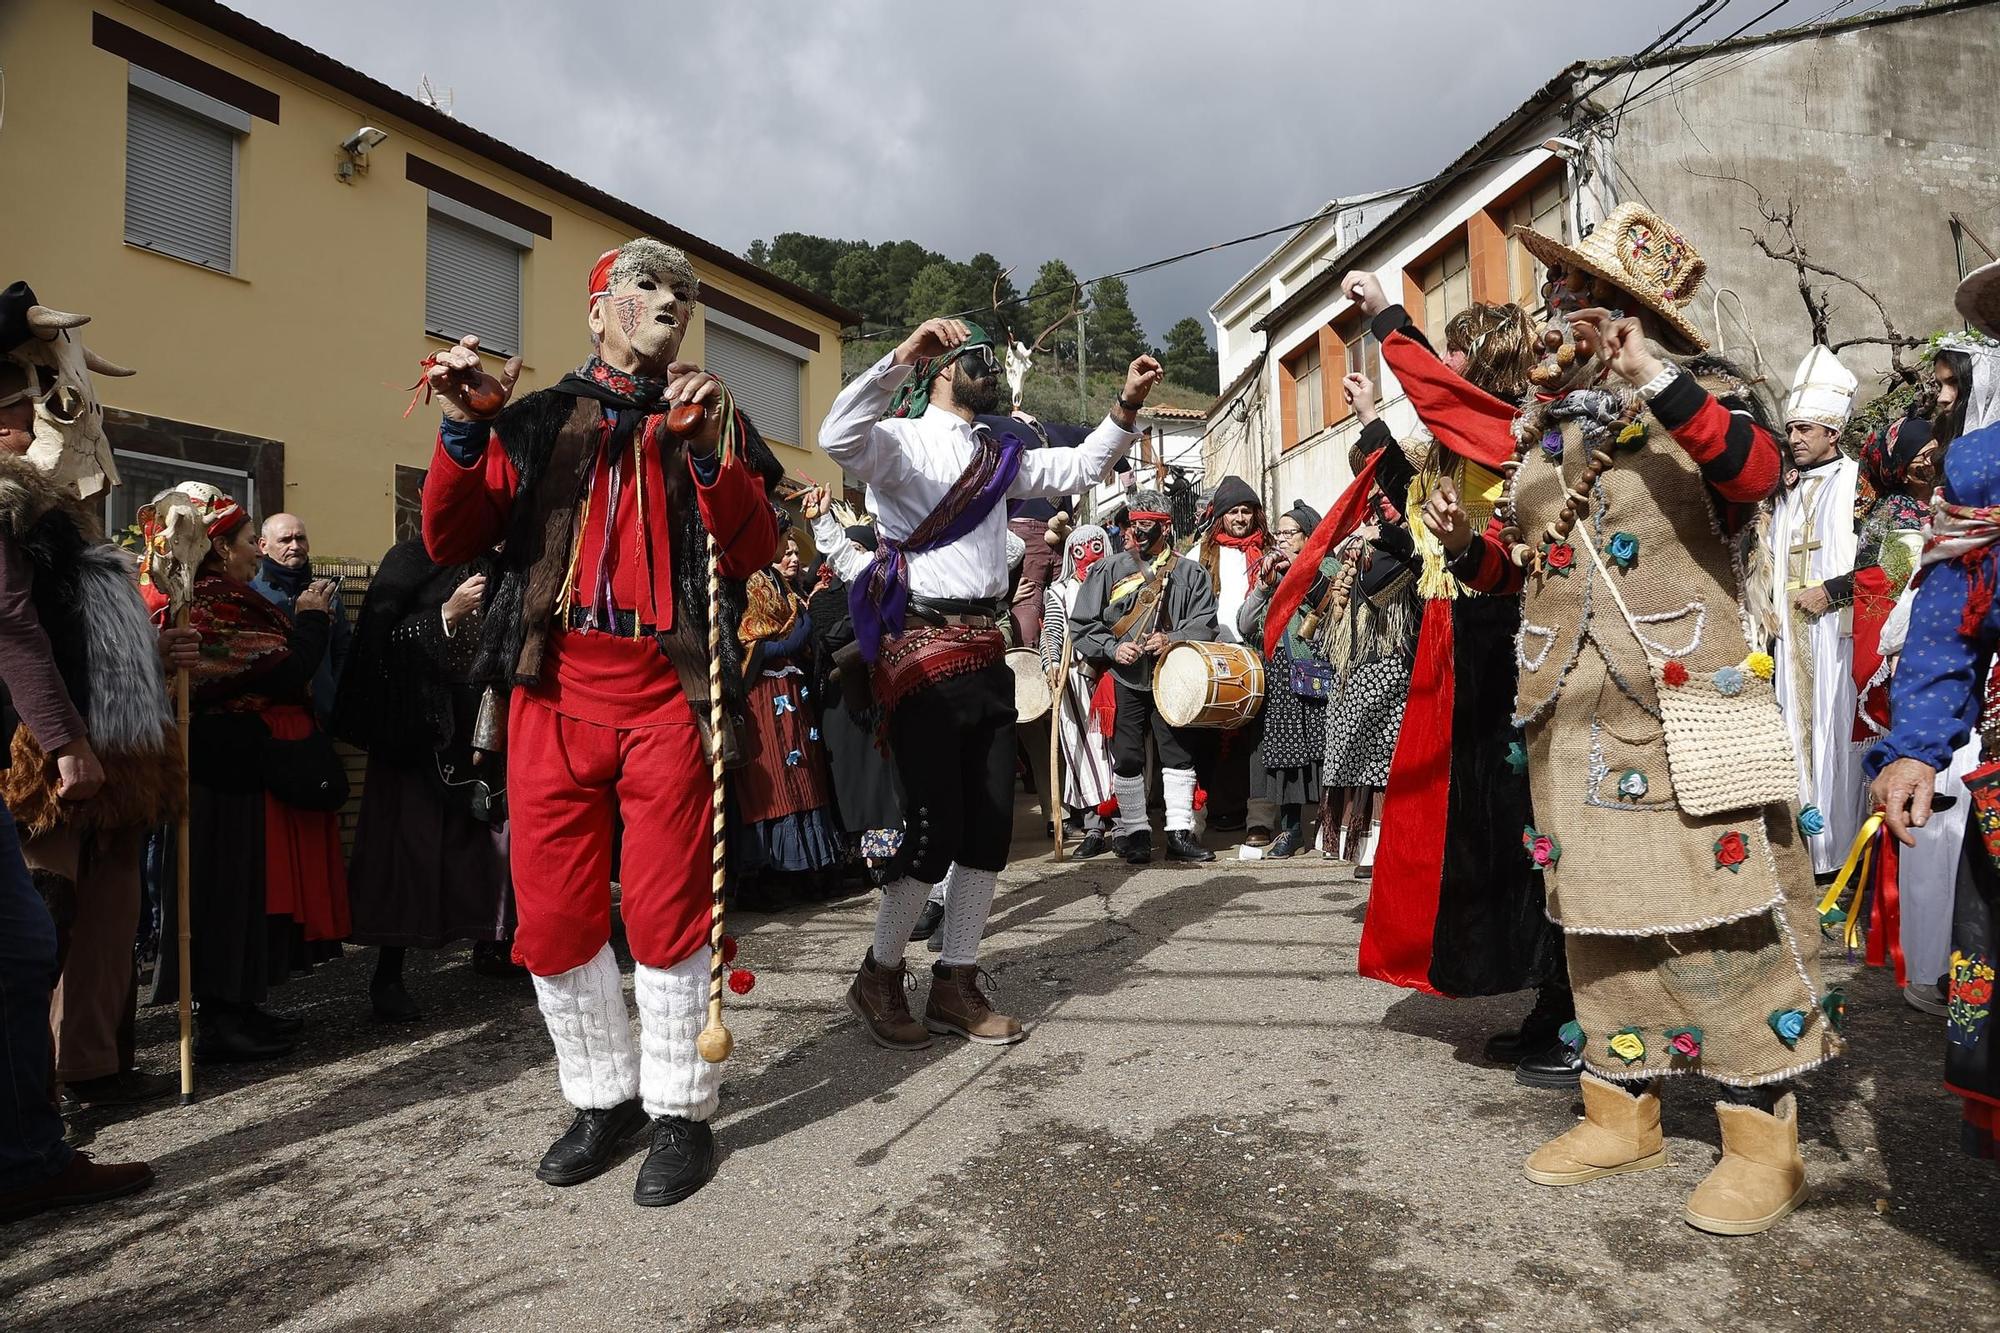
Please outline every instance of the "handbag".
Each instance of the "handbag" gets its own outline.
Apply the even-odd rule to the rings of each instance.
[[[261,746],[261,770],[266,791],[283,803],[303,810],[327,812],[340,810],[349,799],[350,787],[346,771],[329,735],[317,730],[308,736],[297,740],[280,740],[267,735]]]
[[[1324,701],[1330,696],[1334,687],[1334,672],[1330,664],[1316,659],[1295,659],[1290,662],[1289,682],[1292,693],[1302,698]]]

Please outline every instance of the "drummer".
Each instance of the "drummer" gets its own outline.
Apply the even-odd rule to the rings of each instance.
[[[1144,865],[1152,860],[1152,840],[1146,794],[1146,742],[1149,732],[1160,755],[1169,861],[1207,862],[1215,859],[1194,834],[1193,817],[1196,778],[1187,734],[1161,721],[1152,693],[1152,676],[1160,657],[1174,641],[1213,642],[1217,632],[1215,600],[1208,576],[1198,563],[1178,556],[1173,549],[1173,523],[1166,498],[1158,491],[1140,490],[1130,502],[1129,548],[1101,559],[1090,570],[1071,610],[1071,630],[1079,656],[1109,666],[1117,710],[1111,746],[1118,819],[1115,848],[1130,865]]]

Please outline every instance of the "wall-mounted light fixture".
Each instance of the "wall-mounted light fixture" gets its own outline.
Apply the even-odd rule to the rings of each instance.
[[[343,156],[336,168],[337,179],[351,184],[356,174],[366,174],[368,167],[368,152],[388,139],[387,132],[375,127],[364,125],[342,141],[338,147]]]

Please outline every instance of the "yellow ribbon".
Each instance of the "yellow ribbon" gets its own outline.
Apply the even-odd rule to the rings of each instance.
[[[1860,899],[1874,861],[1876,837],[1884,821],[1883,813],[1877,812],[1865,821],[1853,844],[1841,870],[1819,904],[1818,911],[1822,917],[1836,908],[1851,886],[1852,890],[1843,931],[1845,945],[1851,949],[1861,947]]]

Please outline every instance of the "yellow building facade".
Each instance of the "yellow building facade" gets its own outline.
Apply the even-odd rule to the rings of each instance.
[[[702,302],[683,355],[716,371],[735,392],[792,476],[839,486],[840,471],[812,441],[840,383],[840,330],[856,316],[288,38],[208,0],[8,0],[0,6],[0,64],[6,72],[0,171],[12,197],[0,212],[0,283],[23,277],[44,304],[92,315],[84,334],[93,350],[140,373],[97,382],[125,483],[107,504],[107,521],[118,527],[157,489],[188,477],[212,481],[248,500],[260,516],[286,509],[306,519],[316,553],[375,559],[410,523],[421,470],[432,456],[437,409],[404,412],[421,358],[468,330],[525,356],[522,392],[551,384],[584,359],[587,273],[599,253],[640,234],[686,249],[702,280]]]

